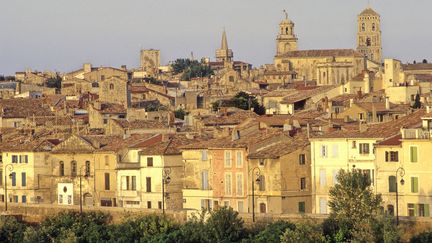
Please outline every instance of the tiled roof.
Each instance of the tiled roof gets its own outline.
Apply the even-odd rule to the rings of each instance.
[[[158,129],[167,128],[167,127],[164,123],[154,120],[134,120],[130,122],[131,121],[125,120],[120,120],[114,119],[115,122],[123,128],[130,129]]]
[[[203,118],[203,124],[207,126],[224,125],[235,125],[239,124],[245,120],[249,118],[254,118],[258,117],[258,115],[252,111],[237,109],[235,110],[229,110],[225,113],[221,111],[218,115],[213,115]]]
[[[382,141],[377,144],[379,146],[397,146],[401,145],[402,141],[401,143],[402,136],[403,135],[399,134],[398,135],[391,137]]]
[[[338,86],[327,85],[329,86],[320,86],[313,88],[312,88],[305,90],[300,90],[295,93],[294,93],[283,98],[283,100],[279,103],[286,104],[290,104],[299,101],[307,99],[319,94],[324,93]]]
[[[196,142],[200,140],[199,139],[193,138],[194,139],[189,139],[184,135],[174,135],[163,141],[149,145],[142,149],[139,153],[143,155],[172,155],[181,154],[181,152],[180,147],[188,144],[192,142]]]
[[[403,70],[432,70],[432,63],[418,63],[414,64],[403,64],[402,66]]]
[[[111,103],[102,103],[100,112],[103,114],[118,113],[126,113],[127,111],[125,107],[123,105]]]
[[[291,51],[281,55],[281,57],[292,58],[315,58],[336,57],[362,57],[364,56],[360,53],[352,49],[324,49],[320,50],[305,50]]]
[[[420,126],[421,122],[421,117],[423,117],[426,111],[422,109],[414,112],[411,114],[403,117],[396,120],[376,124],[368,125],[364,124],[366,129],[363,131],[355,130],[345,131],[339,130],[325,134],[316,136],[316,138],[368,138],[383,139],[388,138],[395,135],[399,133],[402,127],[407,128]]]
[[[261,122],[266,124],[269,126],[282,126],[293,117],[290,115],[263,115],[255,119],[259,122]]]
[[[45,103],[45,99],[8,99],[0,100],[1,117],[6,118],[24,118],[34,116],[53,116],[54,114],[50,109],[49,105]]]
[[[368,15],[379,16],[379,14],[371,8],[369,7],[365,9],[359,14],[362,15]]]
[[[248,155],[249,160],[250,159],[259,159],[261,158],[266,159],[270,158],[271,159],[276,159],[284,155],[291,153],[296,150],[302,147],[307,147],[305,146],[309,145],[309,141],[303,137],[300,138],[287,138],[287,139],[269,146],[259,149],[255,152]]]

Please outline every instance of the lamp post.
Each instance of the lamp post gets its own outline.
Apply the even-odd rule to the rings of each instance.
[[[169,184],[171,180],[170,176],[169,176],[171,172],[171,168],[164,168],[162,171],[162,205],[163,215],[165,215],[165,196],[166,198],[165,191],[165,185],[167,185]]]
[[[80,171],[79,178],[79,189],[80,201],[79,199],[80,207],[80,215],[82,215],[83,208],[82,210],[83,205],[81,204],[83,204],[82,199],[82,169],[87,166],[86,165],[82,165],[80,168],[79,173]]]
[[[252,219],[254,223],[255,221],[255,182],[258,183],[260,182],[260,169],[257,167],[254,168],[249,171],[252,172],[251,179],[252,198]],[[254,179],[254,174],[256,175],[256,179]]]
[[[12,172],[13,170],[13,165],[11,164],[7,164],[5,167],[4,179],[5,185],[5,199],[4,197],[5,203],[5,211],[6,213],[8,209],[8,205],[7,202],[8,204],[7,189],[7,170],[9,169],[10,172]],[[9,175],[10,178],[12,178],[12,173],[11,173]]]
[[[398,226],[399,224],[399,220],[398,203],[399,203],[398,200],[399,195],[398,194],[398,174],[400,175],[401,179],[400,181],[401,185],[404,185],[405,180],[404,182],[403,176],[405,175],[405,170],[401,167],[399,167],[396,171],[396,182],[395,180],[396,185],[395,190],[396,188],[396,222]]]

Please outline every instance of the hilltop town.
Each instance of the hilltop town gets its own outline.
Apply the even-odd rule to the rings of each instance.
[[[304,214],[325,215],[329,213],[329,188],[336,183],[339,170],[359,169],[369,177],[374,192],[382,195],[384,211],[391,215],[430,217],[429,206],[432,202],[431,182],[432,172],[428,151],[432,151],[432,93],[432,66],[426,59],[411,63],[382,57],[381,16],[369,6],[357,15],[357,34],[353,49],[326,49],[298,50],[298,43],[303,40],[296,35],[294,21],[284,15],[278,26],[267,26],[278,30],[273,63],[256,67],[244,60],[236,60],[226,32],[222,33],[220,49],[215,50],[215,58],[187,58],[174,60],[166,65],[161,65],[161,50],[143,49],[139,54],[140,66],[136,68],[97,66],[85,62],[80,69],[66,72],[17,71],[15,76],[1,77],[0,88],[0,187],[0,201],[11,208],[39,205],[49,208],[96,208],[101,210],[112,208],[194,212],[228,206],[240,213],[254,216]]]

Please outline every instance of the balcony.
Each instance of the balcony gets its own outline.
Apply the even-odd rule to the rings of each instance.
[[[402,139],[431,139],[431,131],[419,128],[417,129],[402,129]]]

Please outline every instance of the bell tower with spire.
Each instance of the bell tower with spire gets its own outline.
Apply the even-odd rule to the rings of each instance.
[[[357,50],[363,54],[366,58],[377,63],[382,63],[382,49],[380,19],[380,15],[376,12],[369,6],[358,15],[358,21],[357,44]]]
[[[287,11],[283,9],[283,11],[285,15],[285,19],[283,19],[279,25],[279,33],[276,39],[277,47],[277,51],[276,55],[281,55],[286,53],[290,51],[294,51],[297,50],[297,43],[298,39],[294,33],[294,22],[291,21],[288,17]]]
[[[233,58],[233,54],[232,50],[228,48],[228,43],[225,29],[222,34],[221,47],[221,48],[216,50],[216,60],[219,61],[226,63],[228,62],[228,63],[232,62]]]

